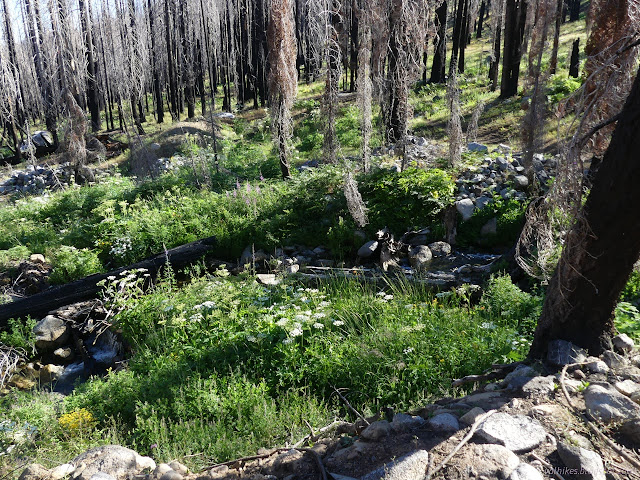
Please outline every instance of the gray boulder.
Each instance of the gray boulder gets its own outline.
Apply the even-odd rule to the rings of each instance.
[[[449,413],[440,413],[428,420],[428,426],[433,429],[438,431],[445,432],[454,432],[459,430],[460,428],[459,422],[455,416]]]
[[[441,241],[437,241],[432,243],[428,245],[429,248],[432,253],[433,257],[443,257],[451,254],[452,250],[451,245],[445,242]]]
[[[607,365],[609,367],[613,369],[620,368],[628,365],[628,360],[624,357],[612,351],[605,351],[602,355],[602,359]]]
[[[462,217],[463,221],[468,221],[473,215],[475,208],[475,206],[472,200],[468,198],[464,198],[456,202],[456,208]]]
[[[503,446],[490,444],[477,444],[475,445],[470,445],[470,448],[464,449],[460,460],[471,467],[471,471],[468,472],[472,478],[507,479],[520,463],[518,456]]]
[[[634,347],[634,343],[632,339],[625,334],[620,334],[615,336],[612,340],[614,346],[618,349],[624,352],[631,352]]]
[[[71,463],[78,466],[76,473],[80,472],[74,480],[90,480],[97,472],[102,472],[117,478],[128,476],[132,476],[141,472],[146,469],[154,470],[156,466],[155,462],[151,458],[140,456],[137,452],[125,447],[114,445],[108,445],[89,450],[73,459]],[[79,469],[83,466],[82,470]]]
[[[409,261],[413,268],[419,271],[424,270],[426,266],[430,263],[433,257],[432,253],[428,246],[424,245],[417,245],[419,246],[410,247],[408,255]]]
[[[557,446],[557,450],[560,457],[567,467],[573,471],[567,472],[575,475],[575,478],[590,480],[606,480],[603,462],[600,456],[594,452],[581,447],[570,445],[560,441]]]
[[[514,182],[515,188],[521,190],[529,186],[529,182],[528,178],[524,175],[516,175],[514,178]],[[519,167],[517,168],[521,168],[523,167]]]
[[[384,420],[374,422],[368,426],[362,431],[360,435],[362,439],[372,441],[376,441],[387,436],[391,431],[391,426],[389,422]]]
[[[357,255],[362,258],[368,258],[373,255],[373,253],[377,250],[379,245],[378,241],[373,240],[368,242],[367,242],[358,249]]]
[[[529,451],[540,445],[546,438],[546,431],[538,421],[530,417],[522,415],[511,415],[501,412],[494,414],[482,422],[478,428],[475,435],[481,439],[489,443],[501,445],[514,452],[520,453]]]
[[[486,145],[475,142],[472,142],[468,143],[467,148],[469,152],[478,152],[483,153],[488,152],[488,148]]]
[[[630,420],[635,418],[640,417],[640,406],[632,400],[620,393],[614,388],[610,386],[606,387],[601,385],[590,385],[583,393],[584,399],[588,413],[606,423]]]
[[[524,463],[520,463],[516,469],[512,472],[508,479],[509,480],[544,480],[544,478],[540,471],[528,464]]]
[[[44,350],[54,350],[66,343],[69,337],[69,330],[65,321],[53,315],[48,315],[34,326],[33,331],[35,335],[35,343],[37,348]]]
[[[394,461],[390,462],[375,470],[363,476],[360,480],[411,480],[423,478],[428,464],[428,452],[424,450],[418,450],[414,452],[400,457]]]

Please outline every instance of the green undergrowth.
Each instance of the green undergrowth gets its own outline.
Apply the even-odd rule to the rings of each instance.
[[[324,166],[296,176],[288,182],[275,180],[235,181],[232,188],[225,190],[199,188],[185,179],[190,170],[165,175],[157,180],[135,184],[130,178],[114,176],[94,186],[71,189],[44,197],[26,198],[0,209],[0,262],[4,263],[29,252],[44,253],[53,265],[52,283],[62,283],[118,266],[127,265],[163,250],[213,235],[218,239],[217,256],[224,258],[237,258],[245,246],[250,244],[270,250],[288,243],[299,243],[314,247],[320,244],[330,245],[337,257],[351,256],[359,246],[353,234],[356,227],[350,217],[343,191],[343,168]],[[441,170],[393,172],[380,169],[358,177],[364,199],[370,208],[368,234],[386,225],[400,235],[409,227],[438,225],[440,211],[452,203],[453,179]]]
[[[352,419],[349,412],[334,393],[333,386],[341,390],[355,408],[369,415],[391,406],[400,412],[423,405],[434,397],[462,392],[451,388],[451,379],[482,371],[493,363],[523,359],[540,306],[540,298],[517,289],[507,277],[494,277],[478,306],[471,306],[465,293],[445,292],[437,294],[408,283],[392,283],[383,290],[337,279],[313,289],[293,282],[266,288],[249,277],[229,277],[220,271],[193,277],[189,284],[179,287],[169,273],[146,295],[138,296],[134,277],[115,278],[117,302],[126,296],[128,308],[115,318],[115,327],[123,334],[133,352],[127,369],[89,380],[47,414],[28,415],[17,395],[3,398],[5,417],[18,424],[28,422],[41,433],[21,455],[46,456],[51,444],[82,432],[86,442],[94,441],[101,432],[161,461],[180,457],[195,467],[253,453],[261,446],[291,444],[308,433],[306,422],[318,429],[336,417]],[[83,430],[71,432],[58,418],[90,418]],[[36,396],[30,402],[47,402]]]

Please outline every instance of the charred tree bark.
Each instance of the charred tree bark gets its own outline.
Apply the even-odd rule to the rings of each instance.
[[[148,0],[147,5],[148,9],[149,29],[149,34],[151,38],[151,62],[153,81],[153,92],[157,123],[162,124],[164,121],[164,111],[161,80],[160,73],[158,67],[157,54],[156,49],[154,8],[152,8],[151,0]]]
[[[88,299],[95,298],[104,288],[97,284],[111,276],[119,276],[123,271],[144,268],[152,276],[156,276],[160,269],[168,263],[176,270],[196,262],[209,252],[217,243],[215,237],[210,237],[177,247],[134,264],[114,270],[104,274],[96,274],[68,284],[48,289],[38,294],[0,306],[0,330],[6,328],[8,320],[12,318],[23,318],[29,315],[36,318],[40,317],[57,308]]]
[[[592,355],[598,355],[602,350],[611,348],[611,336],[614,332],[613,313],[620,294],[640,254],[640,230],[634,227],[637,223],[637,216],[629,206],[640,202],[640,191],[637,187],[640,177],[640,164],[637,160],[637,153],[640,149],[640,75],[637,75],[600,168],[595,176],[591,191],[574,225],[567,236],[559,263],[548,287],[541,317],[538,323],[530,353],[531,357],[544,357],[550,340],[563,339],[589,350]]]
[[[476,38],[478,39],[482,38],[483,24],[486,5],[484,0],[483,0],[480,7],[478,20],[476,34]]]
[[[437,35],[434,41],[434,53],[431,74],[430,83],[445,83],[445,77],[446,45],[446,30],[447,8],[447,0],[446,0],[435,10],[437,29]]]
[[[569,21],[572,22],[579,20],[581,4],[581,0],[570,0],[569,9]]]
[[[167,80],[168,84],[170,111],[173,120],[178,119],[178,92],[173,51],[173,45],[171,33],[171,18],[169,0],[165,0],[164,3],[165,40],[167,52],[167,60],[168,76]]]
[[[44,114],[47,130],[51,132],[54,142],[54,149],[58,146],[57,130],[56,125],[55,107],[49,79],[46,73],[46,60],[42,54],[42,46],[41,42],[43,41],[40,22],[38,18],[37,20],[39,35],[39,42],[36,34],[36,30],[34,24],[34,16],[39,18],[39,10],[36,2],[35,7],[32,12],[31,0],[25,0],[25,5],[27,20],[27,29],[33,52],[34,65],[44,105]]]
[[[14,102],[9,101],[9,118],[5,118],[5,125],[8,131],[12,141],[14,149],[14,154],[18,162],[23,156],[20,149],[20,144],[17,135],[17,127],[21,122],[21,116],[18,91]],[[7,7],[7,0],[2,0],[3,5],[5,34],[5,39],[7,43],[9,55],[9,59],[15,80],[20,86],[17,90],[21,89],[21,84],[17,70],[15,46],[10,20],[10,16]]]
[[[503,63],[500,98],[507,98],[516,95],[520,70],[520,65],[523,51],[523,42],[525,29],[527,5],[527,0],[506,0]]]
[[[94,133],[101,129],[100,109],[98,95],[96,71],[96,63],[94,60],[94,50],[93,39],[86,7],[84,0],[79,0],[79,5],[82,34],[84,38],[85,48],[85,53],[87,65],[87,103],[91,118],[91,128]]]
[[[466,37],[463,31],[464,23],[464,16],[467,0],[458,0],[456,9],[452,40],[452,52],[449,70],[449,75],[453,74],[452,68],[458,61],[459,50],[465,46],[466,42]],[[460,68],[465,68],[458,65],[458,71],[461,72]]]
[[[576,78],[578,78],[579,74],[579,43],[580,41],[579,38],[573,41],[572,47],[572,51],[570,59],[569,76]]]
[[[562,11],[564,3],[564,0],[557,0],[557,7],[555,17],[555,26],[553,44],[549,68],[549,74],[555,74],[557,69],[558,54],[559,44],[560,30],[562,22]]]

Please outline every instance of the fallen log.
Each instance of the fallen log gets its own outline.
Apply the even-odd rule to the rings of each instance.
[[[23,318],[29,315],[36,318],[45,316],[49,312],[63,306],[90,299],[96,297],[103,287],[97,284],[111,276],[118,276],[122,271],[145,268],[152,277],[157,275],[160,270],[168,261],[173,269],[180,269],[193,263],[201,258],[216,245],[216,237],[209,237],[177,247],[176,247],[134,264],[116,269],[103,274],[95,274],[65,285],[50,288],[40,293],[14,301],[4,305],[0,305],[0,330],[6,328],[9,318]]]

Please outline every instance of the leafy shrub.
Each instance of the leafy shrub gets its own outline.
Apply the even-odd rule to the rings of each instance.
[[[579,78],[569,77],[562,75],[554,75],[548,88],[547,96],[550,103],[557,103],[582,86],[582,82]]]
[[[511,278],[507,275],[492,275],[488,282],[480,304],[484,311],[486,318],[501,324],[515,326],[523,333],[532,334],[541,312],[542,304],[542,298],[523,291],[517,286],[512,283]]]
[[[630,276],[621,294],[620,299],[628,302],[632,302],[640,300],[640,272],[633,271]]]
[[[524,216],[526,209],[526,204],[514,199],[504,199],[498,195],[494,195],[493,201],[480,210],[476,209],[471,219],[458,224],[456,241],[460,246],[479,245],[486,247],[497,245],[512,245],[518,237],[524,223]],[[484,237],[480,235],[481,228],[494,216],[497,220],[496,235],[488,235]]]
[[[615,321],[616,327],[621,333],[625,333],[631,337],[636,341],[640,340],[640,312],[636,306],[626,301],[622,301],[617,304],[615,311]]]
[[[416,228],[438,224],[438,216],[445,208],[453,203],[453,194],[455,185],[451,176],[440,169],[422,170],[411,168],[399,173],[380,169],[368,175],[361,176],[359,184],[361,193],[369,210],[369,217],[372,227],[378,229],[386,226],[394,233],[401,234],[411,228]]]
[[[21,349],[30,354],[35,352],[35,337],[33,330],[36,324],[36,320],[29,317],[24,321],[20,319],[9,319],[7,328],[0,332],[0,343],[1,343],[7,346]]]
[[[60,248],[51,254],[52,259],[53,269],[51,273],[50,280],[53,284],[64,284],[90,275],[96,273],[102,272],[103,268],[97,254],[92,250],[85,248],[79,249],[72,246],[62,245]]]
[[[13,264],[21,260],[29,258],[31,253],[27,247],[20,245],[13,247],[6,250],[0,250],[0,269],[8,268]]]

